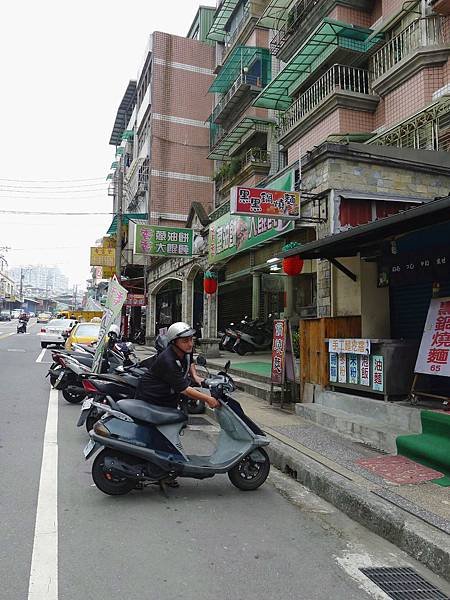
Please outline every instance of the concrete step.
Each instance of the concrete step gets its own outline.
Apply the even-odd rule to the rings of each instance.
[[[270,401],[270,393],[271,385],[268,383],[256,380],[254,378],[242,377],[234,373],[234,369],[228,371],[236,385],[237,389],[257,397],[268,402]],[[281,389],[275,386],[273,393],[273,402],[280,402],[281,398]],[[211,370],[211,375],[217,371],[220,370],[220,365],[216,367],[212,363],[208,362],[208,366]],[[206,376],[206,370],[199,366],[198,365],[197,370],[200,375]],[[286,397],[286,402],[289,400]]]
[[[409,429],[403,429],[393,426],[390,422],[371,417],[354,414],[328,406],[315,403],[296,403],[295,408],[296,414],[310,421],[333,431],[339,433],[352,440],[366,444],[371,447],[384,452],[396,454],[396,446],[395,441],[397,436],[402,435],[406,435],[412,433]]]
[[[233,377],[236,376],[241,377],[252,380],[258,382],[265,383],[270,385],[271,380],[269,376],[259,374],[250,372],[240,368],[238,363],[234,365],[231,360],[231,366],[228,371]],[[208,368],[216,371],[223,370],[223,365],[214,361],[213,359],[208,359]]]

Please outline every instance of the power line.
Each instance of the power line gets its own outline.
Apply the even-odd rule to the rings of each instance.
[[[47,189],[54,190],[87,189],[96,188],[107,187],[108,183],[106,181],[95,183],[88,184],[66,185],[57,185],[53,186],[47,185],[13,185],[6,183],[2,183],[0,179],[0,185],[2,188],[9,189],[25,190],[29,189],[32,190],[36,189],[39,190],[43,190]]]
[[[0,214],[6,214],[29,215],[56,215],[73,216],[106,215],[111,215],[115,213],[111,212],[59,212],[29,211],[20,211],[0,210]]]
[[[76,179],[53,179],[34,180],[16,179],[0,178],[0,182],[3,181],[21,183],[69,183],[76,182],[99,181],[105,181],[105,177],[96,177],[98,178]]]

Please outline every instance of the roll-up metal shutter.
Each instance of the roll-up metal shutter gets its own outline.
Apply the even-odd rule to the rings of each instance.
[[[219,286],[218,301],[218,330],[220,331],[231,322],[237,323],[247,315],[251,318],[252,312],[252,287],[251,278],[246,278],[237,282],[223,286]]]

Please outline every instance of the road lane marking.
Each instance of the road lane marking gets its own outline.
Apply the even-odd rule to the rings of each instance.
[[[10,332],[12,333],[8,333],[4,335],[2,335],[1,334],[0,339],[3,339],[10,336],[15,334],[15,332]]]
[[[35,362],[38,363],[42,362],[42,360],[46,351],[45,347],[40,353],[38,357]]]
[[[51,389],[44,437],[42,461],[37,506],[33,548],[29,583],[28,600],[58,600],[58,531],[57,508],[57,481],[58,459],[57,431],[58,419],[58,390]]]

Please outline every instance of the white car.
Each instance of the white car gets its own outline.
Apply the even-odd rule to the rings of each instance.
[[[63,333],[69,333],[77,321],[73,319],[53,319],[41,327],[39,334],[41,338],[41,347],[45,348],[49,345],[57,345],[64,346],[66,339],[63,335]]]

